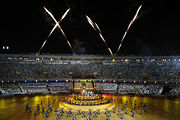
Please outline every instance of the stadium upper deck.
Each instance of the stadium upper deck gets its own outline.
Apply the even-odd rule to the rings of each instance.
[[[76,74],[84,76],[95,75],[95,79],[107,80],[109,79],[114,80],[118,80],[129,81],[127,80],[136,81],[153,81],[180,82],[180,56],[106,56],[84,55],[39,55],[38,57],[34,55],[24,55],[4,54],[0,54],[0,80],[27,80],[44,79],[48,80],[72,79],[72,75],[76,75]]]

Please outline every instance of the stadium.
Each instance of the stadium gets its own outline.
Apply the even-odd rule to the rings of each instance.
[[[165,56],[161,57],[157,56],[151,56],[147,57],[141,56],[132,56],[134,57],[127,56],[119,57],[87,55],[39,55],[38,57],[34,55],[24,55],[2,54],[0,56],[0,64],[1,84],[0,88],[1,96],[16,96],[20,97],[19,99],[29,99],[22,102],[24,108],[25,103],[30,99],[30,103],[28,102],[31,107],[32,114],[36,108],[36,104],[45,105],[49,102],[53,110],[57,104],[57,110],[60,110],[62,106],[66,109],[73,109],[75,114],[80,108],[88,113],[89,109],[95,110],[102,107],[103,115],[105,109],[112,111],[114,106],[118,111],[118,106],[125,104],[129,111],[129,116],[126,114],[124,119],[131,119],[130,107],[133,107],[133,104],[137,104],[136,112],[137,116],[132,119],[140,119],[143,115],[140,115],[140,110],[143,104],[149,104],[148,112],[153,112],[150,106],[154,103],[143,99],[162,100],[166,99],[173,100],[180,96],[180,84],[179,79],[180,75],[179,70],[180,64],[180,60],[178,56]],[[84,106],[76,104],[69,104],[65,102],[71,95],[80,95],[82,91],[81,84],[85,84],[85,91],[91,91],[95,94],[101,95],[110,100],[110,103],[99,105],[95,103]],[[37,111],[37,118],[40,119],[43,117],[40,112]],[[52,115],[51,112],[48,118],[52,119],[52,116],[56,118],[56,115]],[[58,101],[62,96],[67,97]],[[64,119],[71,119],[68,117],[66,118],[58,117]],[[32,115],[33,115],[27,113],[25,116]],[[25,95],[27,97],[20,98]],[[5,100],[9,98],[8,97],[3,99]],[[118,115],[120,120],[121,115]],[[142,118],[146,120],[146,117]],[[145,111],[144,116],[146,116]],[[72,113],[71,117],[73,117]]]
[[[144,1],[134,1],[130,0],[124,1],[115,1],[111,2],[102,0],[97,1],[89,0],[59,0],[45,1],[37,0],[24,3],[18,1],[6,2],[7,8],[2,15],[4,22],[0,23],[3,30],[0,42],[0,120],[118,120],[122,119],[127,120],[179,120],[180,104],[180,73],[179,24],[174,24],[179,22],[176,9],[180,8],[175,3],[158,0],[154,2],[150,0]],[[174,7],[171,9],[166,9],[170,6]],[[8,17],[5,15],[13,15]]]

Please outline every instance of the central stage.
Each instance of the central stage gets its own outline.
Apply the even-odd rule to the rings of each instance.
[[[107,98],[102,97],[102,95],[94,94],[89,96],[77,94],[73,94],[67,98],[66,103],[73,105],[86,106],[91,106],[102,105],[110,103],[110,100]]]

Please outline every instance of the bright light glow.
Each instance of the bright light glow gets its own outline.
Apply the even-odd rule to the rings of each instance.
[[[151,61],[155,61],[155,59],[151,59]]]
[[[5,49],[5,46],[3,46],[3,49]]]
[[[130,59],[125,59],[125,62],[128,62],[129,60]]]
[[[50,11],[48,11],[44,6],[45,11],[49,14],[56,24],[55,25],[49,34],[47,39],[48,39],[55,29],[57,26],[59,28],[66,40],[72,51],[73,53],[73,49],[71,45],[67,39],[67,38],[59,23],[61,22],[70,10],[70,8],[66,11],[60,19],[59,21],[56,20]],[[44,46],[46,44],[47,40],[45,40],[38,52],[37,51],[36,55],[37,57]]]
[[[100,29],[96,23],[95,23],[86,15],[87,20],[88,22],[95,31],[98,32],[99,35],[102,40],[105,44],[108,50],[113,57],[113,55],[112,50],[109,48],[102,34]]]
[[[115,62],[115,59],[112,59],[113,62]]]
[[[139,60],[141,59],[136,59],[137,62],[141,61]]]
[[[135,16],[133,18],[130,22],[121,40],[118,48],[116,52],[117,53],[120,49],[124,40],[125,36],[126,38],[127,33],[129,30],[131,26],[136,20],[139,12],[142,6],[141,4],[136,12]]]

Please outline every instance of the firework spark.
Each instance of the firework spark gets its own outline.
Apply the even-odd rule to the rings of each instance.
[[[37,51],[36,55],[37,57],[44,46],[46,44],[47,40],[45,40],[42,45],[38,52]]]
[[[102,34],[100,29],[96,23],[95,23],[86,15],[87,20],[88,22],[95,31],[98,32],[99,35],[101,39],[102,39],[106,46],[111,55],[113,56],[113,54],[111,50],[108,46]]]
[[[60,23],[65,17],[70,10],[70,8],[65,12],[58,22],[57,21],[54,17],[50,11],[48,11],[44,6],[45,11],[49,14],[56,24],[55,25],[49,34],[47,40],[53,32],[56,28],[57,26],[59,28],[66,40],[72,51],[73,53],[73,49],[69,41],[68,41],[66,36],[60,25]],[[46,40],[45,40],[38,52],[35,54],[38,56],[40,52],[46,43],[48,41]]]
[[[101,33],[101,31],[98,25],[95,23],[95,25],[98,31]]]
[[[57,26],[65,37],[66,38],[65,34],[60,25],[59,24],[50,11],[48,11],[44,6],[45,11],[49,14],[56,24]]]
[[[129,30],[131,26],[136,20],[138,16],[138,14],[142,6],[141,4],[136,12],[135,16],[133,18],[130,22],[127,29],[124,34],[121,40],[118,48],[116,52],[117,55],[117,53],[120,49],[122,45],[122,41],[123,42],[125,37],[127,34],[127,33]]]
[[[70,10],[70,8],[67,10],[66,11],[63,15],[58,22],[58,24],[55,25],[49,34],[48,37],[49,38],[53,32],[57,27],[59,23],[60,24],[61,21],[62,23],[62,21],[68,13]]]
[[[88,22],[95,31],[97,31],[95,27],[94,28],[94,24],[90,18],[86,15],[86,19],[87,17]]]

